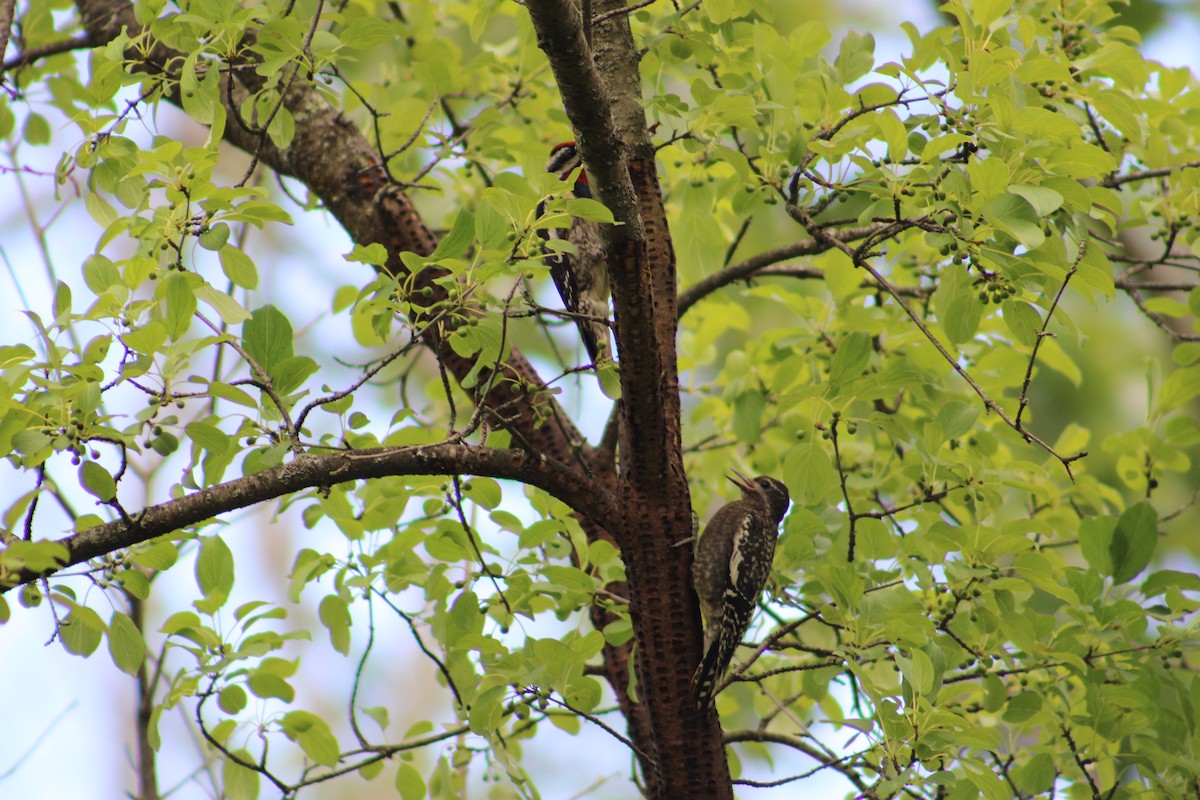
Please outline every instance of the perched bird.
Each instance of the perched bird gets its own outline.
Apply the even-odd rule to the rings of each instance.
[[[691,682],[698,705],[703,708],[711,702],[716,686],[726,670],[748,627],[770,573],[780,524],[791,501],[787,488],[780,480],[762,475],[751,480],[736,472],[728,479],[743,492],[741,498],[725,505],[717,511],[696,543],[692,573],[693,584],[706,622],[703,656]]]
[[[544,240],[563,239],[572,245],[576,252],[570,253],[544,248],[551,275],[566,310],[572,314],[584,346],[593,364],[602,358],[612,358],[611,336],[607,323],[610,289],[602,241],[597,222],[576,218],[569,229],[550,229],[537,232]],[[569,182],[574,173],[573,197],[590,199],[591,195],[581,158],[574,142],[564,142],[551,149],[546,170]],[[539,216],[545,210],[539,207]]]

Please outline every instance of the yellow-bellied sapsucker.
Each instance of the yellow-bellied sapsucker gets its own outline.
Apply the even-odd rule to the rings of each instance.
[[[693,583],[706,622],[703,656],[691,682],[698,704],[702,709],[711,702],[717,684],[726,670],[748,627],[771,570],[779,527],[791,500],[786,486],[774,477],[760,476],[750,480],[736,472],[730,479],[742,492],[741,498],[720,508],[710,521],[696,544],[692,572]]]
[[[576,218],[568,230],[556,229],[538,230],[544,240],[563,239],[572,245],[574,253],[544,248],[551,275],[565,308],[572,316],[578,328],[582,342],[593,364],[603,357],[612,358],[610,334],[607,322],[609,307],[609,282],[599,225],[593,221]],[[570,181],[572,174],[576,174],[573,185],[573,196],[580,198],[590,198],[591,194],[580,156],[574,142],[564,142],[552,148],[546,167],[547,171],[555,174],[565,181]]]

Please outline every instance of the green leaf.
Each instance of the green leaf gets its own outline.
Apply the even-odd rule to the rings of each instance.
[[[72,654],[86,657],[91,655],[99,646],[104,636],[106,628],[103,621],[95,611],[84,606],[74,606],[59,628],[59,636],[66,651]]]
[[[495,731],[503,719],[503,700],[509,691],[507,686],[496,686],[477,694],[472,703],[469,713],[468,720],[471,730],[477,734],[488,735]]]
[[[738,4],[733,0],[716,0],[704,4],[703,9],[711,22],[717,25],[721,25],[738,16],[737,12]]]
[[[253,261],[240,249],[234,246],[226,246],[220,249],[219,257],[223,272],[228,279],[236,286],[250,290],[257,288],[258,284],[257,270]]]
[[[291,224],[291,217],[275,203],[259,200],[251,200],[238,205],[235,210],[224,215],[224,219],[231,221],[245,221],[261,228],[266,222],[278,222]]]
[[[86,258],[83,265],[83,275],[85,283],[94,294],[99,295],[103,293],[110,287],[120,285],[121,281],[120,271],[112,261],[99,254],[93,254]]]
[[[1042,319],[1036,310],[1031,304],[1021,301],[1005,301],[1002,306],[1004,322],[1018,343],[1027,347],[1032,347],[1036,342],[1042,326]]]
[[[427,789],[425,782],[421,774],[413,765],[403,761],[399,766],[395,781],[395,787],[399,792],[402,800],[422,800],[426,797]]]
[[[197,444],[207,451],[217,453],[222,453],[234,446],[231,438],[217,427],[216,421],[210,417],[196,422],[189,423],[186,428],[187,435]]]
[[[1018,554],[1014,561],[1013,568],[1016,574],[1037,588],[1074,606],[1080,603],[1079,597],[1069,586],[1063,585],[1059,568],[1041,553],[1027,552]]]
[[[346,603],[339,595],[331,594],[322,599],[319,606],[319,619],[328,630],[331,643],[335,650],[344,655],[349,654],[351,617]]]
[[[108,228],[120,219],[118,212],[98,194],[88,192],[84,197],[85,207],[91,217],[103,228]]]
[[[1091,244],[1086,248],[1083,257],[1079,260],[1078,275],[1080,282],[1097,291],[1107,298],[1115,297],[1115,288],[1112,265],[1102,248]]]
[[[473,477],[463,493],[477,504],[489,510],[493,510],[499,507],[503,498],[501,486],[496,480],[484,477]]]
[[[976,404],[971,404],[960,401],[949,401],[938,410],[936,419],[946,440],[957,439],[967,434],[973,427],[980,414],[980,407]]]
[[[270,698],[277,698],[289,703],[293,701],[295,696],[295,690],[283,677],[273,674],[260,671],[256,671],[247,677],[247,688],[257,697],[265,699]]]
[[[996,158],[989,158],[980,160],[973,160],[968,165],[967,170],[972,191],[979,193],[983,198],[988,200],[1003,193],[1008,189],[1011,172],[1008,166],[1003,160]]]
[[[610,224],[614,223],[614,218],[612,212],[600,202],[589,198],[573,198],[562,201],[564,209],[574,217],[587,221]]]
[[[116,497],[116,482],[109,472],[99,464],[89,460],[84,460],[79,469],[79,478],[81,486],[88,492],[103,502],[110,502]]]
[[[582,675],[573,678],[562,690],[563,697],[572,707],[585,712],[591,712],[598,706],[602,698],[602,688],[598,680],[591,676]]]
[[[281,106],[268,126],[268,133],[274,145],[281,149],[286,149],[294,138],[295,132],[295,121],[293,116],[286,106]],[[318,37],[325,32],[317,32]]]
[[[986,800],[1011,800],[1012,794],[1008,786],[990,769],[980,762],[969,759],[965,759],[960,762],[968,779]]]
[[[1081,519],[1079,536],[1082,555],[1089,565],[1101,575],[1113,575],[1114,563],[1111,551],[1111,545],[1118,520],[1110,516],[1092,516]]]
[[[479,205],[474,219],[475,237],[481,248],[494,250],[504,248],[507,242],[507,235],[511,229],[508,218],[496,209],[494,202],[485,202]]]
[[[785,456],[783,465],[784,481],[793,492],[795,501],[800,505],[811,505],[825,500],[838,487],[838,475],[829,456],[819,444],[820,436],[807,436],[805,441],[789,450]]]
[[[230,233],[230,229],[228,225],[224,223],[217,223],[201,233],[198,238],[198,242],[202,248],[212,251],[219,251],[225,246],[229,239]]]
[[[95,337],[85,346],[83,355],[81,361],[88,364],[97,364],[101,362],[106,358],[112,342],[112,337],[107,334]],[[97,408],[97,404],[93,404],[87,409],[92,412]],[[89,384],[89,386],[95,386],[95,384]]]
[[[863,597],[865,588],[862,578],[849,566],[845,564],[844,557],[840,563],[823,563],[816,572],[816,577],[839,605],[844,608],[857,608]]]
[[[344,256],[348,262],[365,263],[379,266],[387,263],[388,257],[387,249],[381,244],[375,243],[365,246],[356,243],[350,252]]]
[[[250,319],[242,325],[243,347],[258,365],[269,373],[274,365],[293,356],[293,330],[288,318],[273,305],[267,305],[253,311]]]
[[[108,626],[108,643],[109,651],[115,665],[123,672],[129,675],[136,675],[142,664],[145,653],[145,646],[142,634],[132,620],[126,615],[118,611],[113,611]]]
[[[40,430],[20,430],[13,434],[11,443],[14,450],[28,456],[33,456],[48,448],[53,440]]]
[[[178,558],[178,548],[173,542],[162,539],[138,546],[130,551],[129,556],[132,562],[147,569],[156,570],[166,570],[175,564]]]
[[[1150,561],[1158,541],[1157,512],[1148,502],[1143,501],[1126,508],[1117,522],[1109,548],[1113,566],[1113,579],[1116,584],[1126,583],[1142,571]]]
[[[165,343],[167,338],[167,330],[162,322],[154,320],[137,329],[121,335],[121,341],[133,351],[146,355],[156,355]]]
[[[245,708],[248,698],[245,690],[240,685],[230,685],[222,688],[218,696],[218,704],[222,711],[231,715],[235,715]]]
[[[198,60],[198,53],[193,52],[186,57],[180,72],[180,100],[186,114],[200,124],[207,125],[214,121],[214,106],[219,102],[217,80],[217,70]]]
[[[1185,591],[1200,591],[1200,575],[1172,570],[1160,570],[1150,574],[1142,584],[1141,591],[1144,597],[1151,598],[1163,594],[1171,588],[1175,588]]]
[[[333,767],[337,765],[341,754],[337,741],[327,723],[318,716],[306,711],[293,711],[285,715],[281,721],[281,727],[287,736],[298,743],[306,755],[315,762],[324,766]]]
[[[72,298],[72,293],[69,285],[60,280],[56,284],[54,299],[54,313],[56,321],[60,320],[64,320],[71,314]]]
[[[615,361],[610,358],[602,358],[596,366],[597,376],[602,394],[612,400],[620,400],[621,392],[619,368]]]
[[[222,760],[222,776],[224,792],[224,797],[230,800],[257,800],[260,793],[260,774],[256,771],[243,766],[228,758]],[[231,751],[237,757],[247,763],[254,763],[254,757],[246,750]]]
[[[896,656],[896,663],[904,677],[917,695],[923,696],[929,694],[933,688],[934,671],[932,662],[927,654],[919,650],[913,650],[910,658]]]
[[[1034,796],[1039,795],[1050,790],[1054,783],[1057,773],[1052,756],[1048,753],[1036,753],[1028,762],[1017,767],[1012,776],[1017,787],[1026,796]]]
[[[984,210],[988,220],[997,227],[1011,235],[1018,243],[1030,250],[1040,247],[1046,239],[1038,217],[1032,205],[1021,195],[1007,192],[994,198],[987,203]]]
[[[178,633],[186,629],[198,627],[201,625],[199,617],[196,613],[189,611],[177,612],[168,617],[160,628],[160,632],[167,634]]]
[[[944,317],[942,321],[943,327],[952,344],[958,345],[971,340],[978,331],[983,314],[983,307],[978,298],[972,295],[961,295],[951,299],[946,308]]]
[[[1005,721],[1012,723],[1020,723],[1030,718],[1041,710],[1044,700],[1038,693],[1025,691],[1012,698],[1006,705],[1003,717]]]
[[[26,117],[23,129],[23,137],[26,142],[32,145],[46,145],[50,143],[52,136],[50,124],[45,117],[37,113],[29,113]]]
[[[1036,217],[1048,217],[1063,205],[1064,199],[1062,194],[1050,188],[1026,184],[1013,184],[1008,187],[1008,191],[1020,196],[1028,202],[1033,209]]]
[[[832,358],[828,383],[831,388],[836,390],[845,383],[861,376],[868,363],[871,351],[871,343],[870,338],[866,333],[856,332],[848,335],[838,343],[837,349]]]
[[[32,360],[36,354],[32,348],[24,344],[13,344],[11,345],[0,345],[0,369],[6,369],[26,361]]]
[[[289,394],[300,388],[308,377],[316,372],[319,368],[316,362],[308,356],[294,356],[277,361],[269,371],[277,390],[282,394]]]
[[[733,406],[732,429],[735,436],[741,441],[747,444],[756,444],[761,440],[762,418],[765,407],[765,397],[759,391],[745,391],[735,399]]]
[[[214,602],[218,608],[224,604],[234,584],[234,562],[232,554],[228,547],[219,536],[213,535],[202,538],[196,562],[195,573],[196,582],[205,599]]]
[[[993,23],[999,20],[1001,16],[1012,7],[1010,0],[973,0],[970,6],[972,20],[981,28],[985,30],[991,29]]]
[[[245,309],[231,296],[214,288],[208,284],[201,284],[194,289],[196,297],[217,312],[223,322],[230,325],[242,324],[251,317],[250,313]]]
[[[953,133],[948,133],[933,138],[926,142],[921,151],[921,159],[925,162],[930,162],[935,160],[944,153],[957,148],[961,145],[973,141],[970,137],[963,134]]]
[[[977,331],[982,317],[982,308],[977,296],[970,277],[965,269],[957,266],[952,266],[943,271],[940,283],[934,297],[934,305],[943,328],[952,344],[960,344],[973,338]]]
[[[238,387],[232,386],[228,384],[217,382],[213,382],[208,385],[208,391],[211,396],[227,400],[239,405],[250,408],[257,408],[258,404],[255,401],[249,394]]]
[[[179,272],[171,271],[161,280],[159,290],[166,303],[166,312],[163,319],[168,337],[172,339],[179,339],[187,332],[197,308],[197,299],[188,275]]]
[[[472,591],[463,591],[455,600],[447,617],[449,628],[447,632],[448,637],[455,638],[468,634],[479,634],[483,628],[484,618],[480,610],[478,597]]]
[[[849,31],[841,43],[838,56],[835,61],[835,67],[838,72],[838,79],[843,85],[852,83],[868,73],[874,68],[874,39],[871,34],[854,31]]]
[[[175,435],[169,432],[164,431],[154,437],[151,441],[151,446],[154,451],[162,456],[168,456],[177,449],[179,444],[178,439]]]
[[[457,258],[464,255],[474,240],[475,224],[474,216],[468,209],[460,209],[456,215],[450,230],[439,242],[435,250],[430,256],[430,260],[436,260],[444,258]]]
[[[341,33],[340,44],[346,47],[362,51],[392,42],[395,35],[393,30],[384,20],[368,16],[360,16],[349,22]]]
[[[381,731],[386,731],[389,724],[389,713],[387,707],[383,706],[375,706],[371,707],[365,707],[360,710],[379,726]]]

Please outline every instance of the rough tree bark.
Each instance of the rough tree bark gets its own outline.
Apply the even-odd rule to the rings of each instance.
[[[622,545],[638,656],[639,700],[647,707],[654,765],[647,782],[652,797],[732,797],[728,768],[715,711],[697,709],[690,691],[690,674],[700,656],[700,629],[695,596],[690,584],[690,549],[676,546],[690,536],[690,501],[682,457],[679,389],[675,347],[677,311],[675,259],[654,160],[654,149],[640,103],[639,60],[622,2],[599,2],[594,10],[603,21],[587,32],[574,0],[528,0],[540,47],[547,55],[597,197],[608,206],[619,224],[605,230],[621,367],[622,401],[619,408],[620,494],[628,528]]]

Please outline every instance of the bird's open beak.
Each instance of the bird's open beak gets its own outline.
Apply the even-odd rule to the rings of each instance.
[[[757,493],[758,489],[752,481],[741,473],[736,470],[732,470],[732,475],[726,476],[728,480],[744,492]]]

